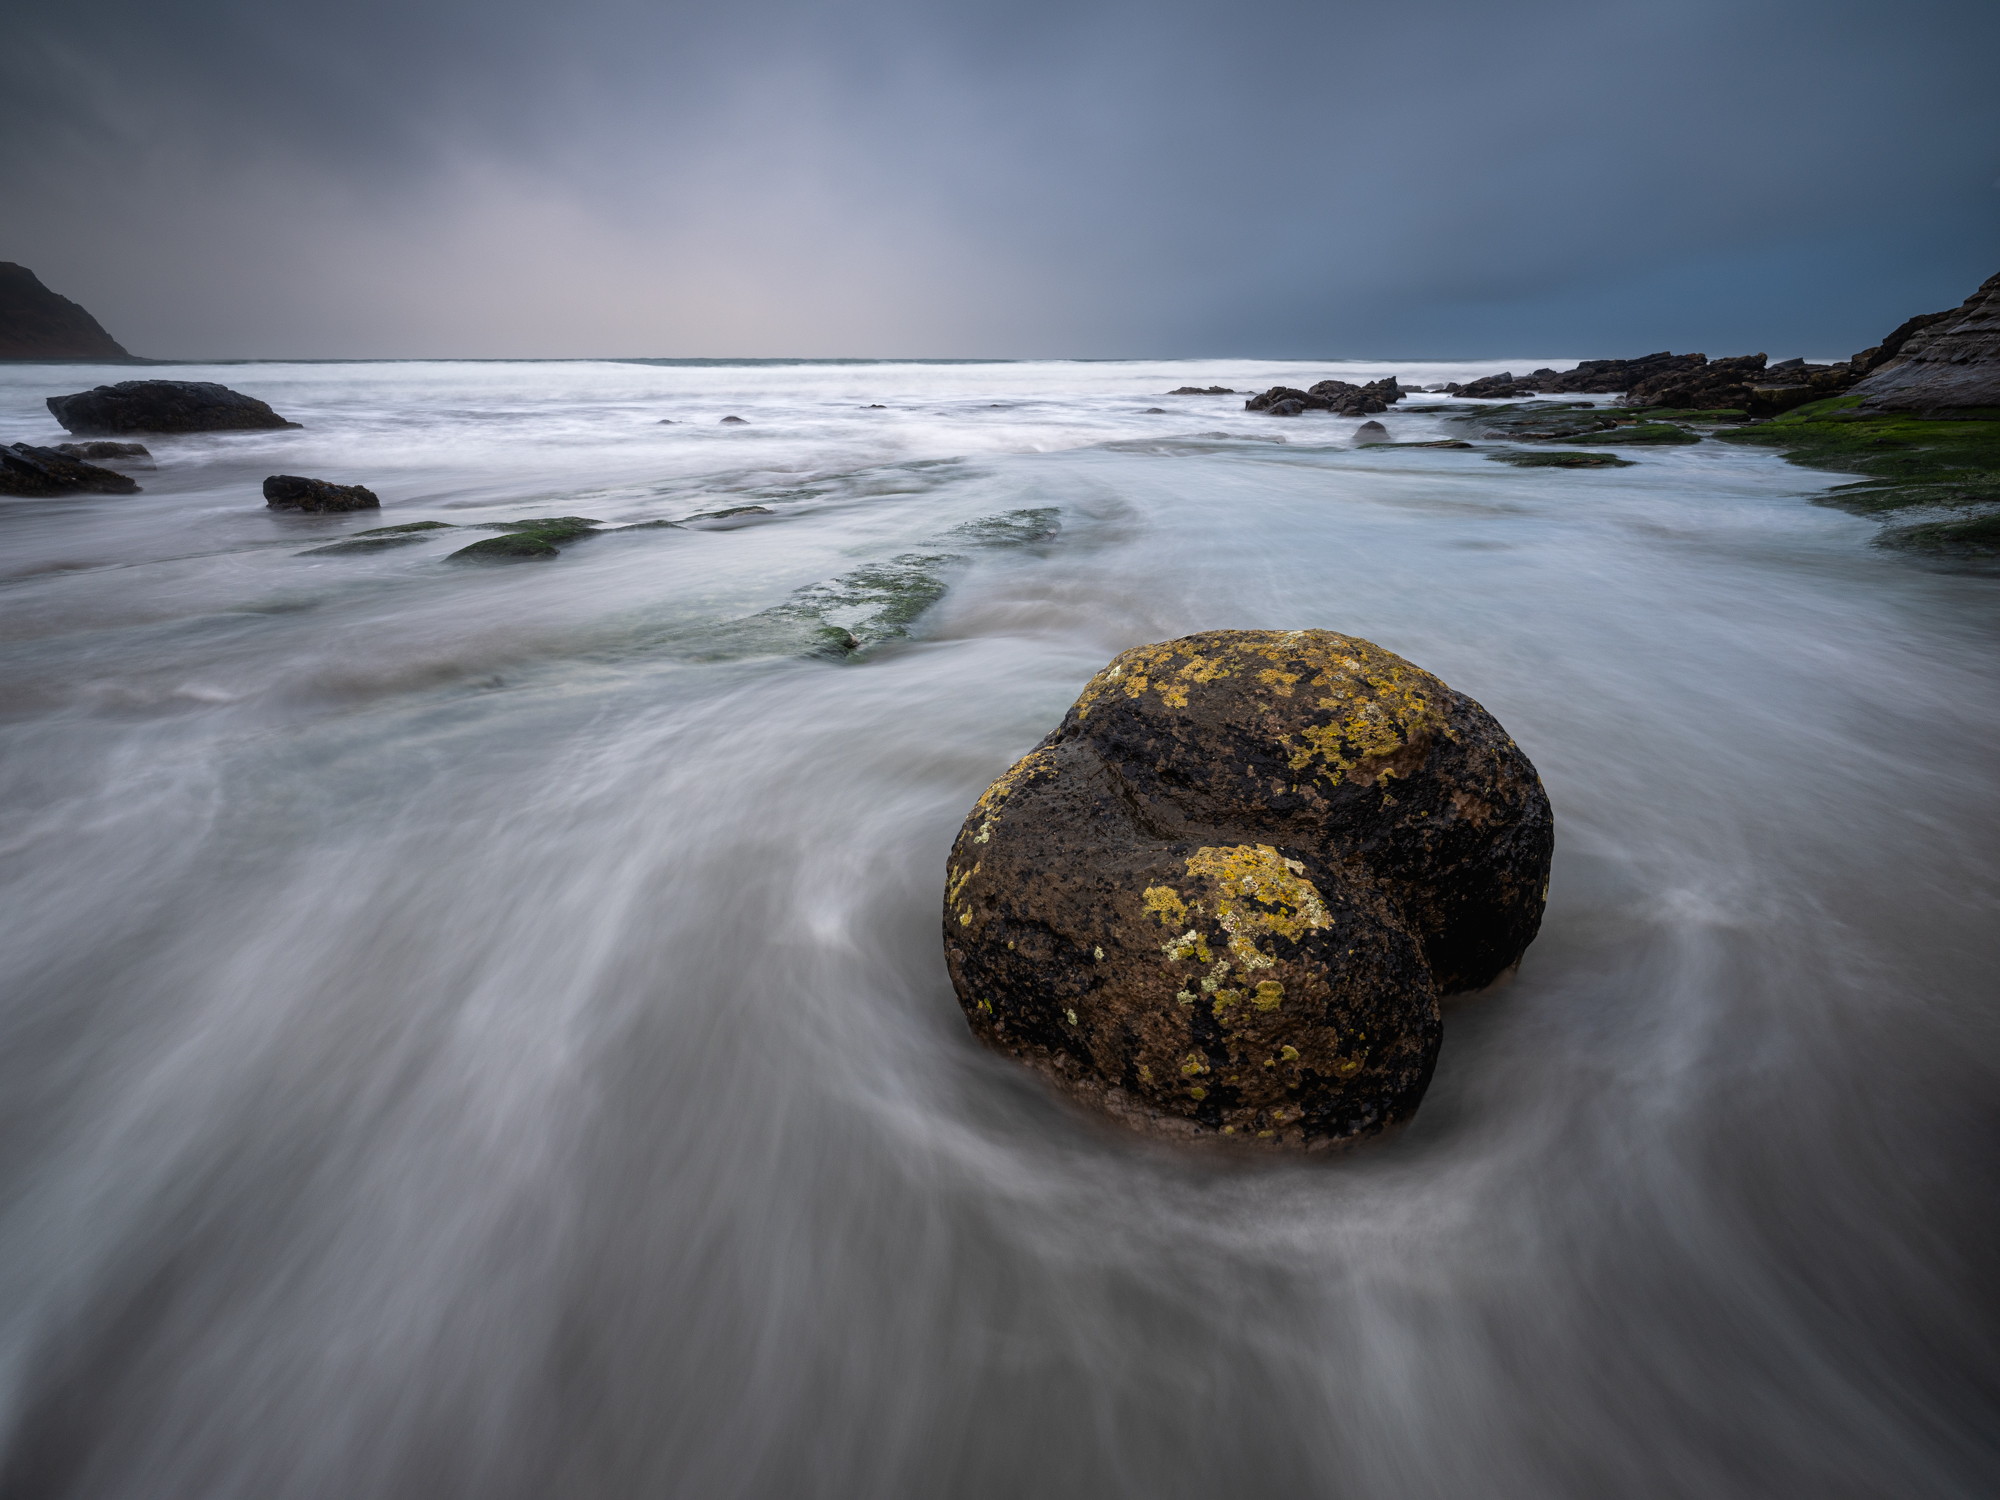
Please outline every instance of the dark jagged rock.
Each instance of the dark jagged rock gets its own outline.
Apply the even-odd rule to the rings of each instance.
[[[1707,362],[1704,354],[1677,355],[1662,351],[1628,360],[1609,359],[1584,361],[1568,372],[1538,372],[1537,390],[1551,394],[1605,394],[1628,391],[1643,382],[1698,368]]]
[[[295,510],[314,513],[334,513],[379,508],[381,502],[372,491],[357,485],[340,485],[322,480],[290,475],[272,475],[263,480],[262,492],[269,508]]]
[[[1166,394],[1178,396],[1183,395],[1232,395],[1237,393],[1234,389],[1218,386],[1212,386],[1205,388],[1189,386],[1183,386]]]
[[[81,460],[58,450],[18,443],[0,448],[0,495],[37,496],[84,492],[113,493],[137,493],[140,487],[129,477]]]
[[[1626,393],[1626,404],[1634,406],[1689,408],[1749,408],[1754,387],[1765,382],[1766,355],[1761,353],[1707,361],[1647,378],[1630,387]]]
[[[1484,986],[1516,963],[1540,926],[1552,844],[1552,813],[1532,765],[1488,713],[1432,676],[1369,642],[1324,631],[1216,631],[1125,652],[1091,681],[1059,727],[987,790],[966,820],[951,855],[944,921],[948,968],[973,1030],[990,1045],[1030,1063],[1077,1097],[1129,1123],[1180,1135],[1236,1134],[1299,1146],[1350,1141],[1410,1117],[1427,1085],[1440,1035],[1437,996]]]
[[[266,403],[213,382],[129,381],[66,396],[47,397],[47,407],[67,431],[82,436],[114,436],[133,432],[158,433],[295,428],[300,425],[280,417]]]
[[[150,459],[150,452],[143,444],[108,441],[90,441],[82,443],[65,443],[54,445],[54,451],[72,458],[88,460],[117,459]]]
[[[46,288],[29,268],[12,262],[0,262],[0,360],[128,359],[132,358],[82,306]]]
[[[1930,316],[1905,334],[1897,350],[1852,389],[1867,410],[1919,412],[1933,416],[2000,411],[2000,274],[1986,280],[1961,307],[1947,314]]]
[[[1322,410],[1345,416],[1363,416],[1384,411],[1406,395],[1393,376],[1361,386],[1333,379],[1320,381],[1307,390],[1277,386],[1246,401],[1245,409],[1277,415],[1295,415],[1307,410]]]

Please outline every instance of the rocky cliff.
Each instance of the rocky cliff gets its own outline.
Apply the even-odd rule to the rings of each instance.
[[[2000,410],[2000,273],[1986,280],[1957,310],[1917,320],[1896,351],[1850,390],[1862,398],[1863,409],[1919,412],[1930,416]]]
[[[83,307],[46,288],[29,268],[10,262],[0,262],[0,359],[25,360],[70,359],[127,359],[131,357]]]

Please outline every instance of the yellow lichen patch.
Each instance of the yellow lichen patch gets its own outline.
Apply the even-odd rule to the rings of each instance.
[[[1143,898],[1146,910],[1156,915],[1162,926],[1173,927],[1181,925],[1186,919],[1186,906],[1175,889],[1165,886],[1154,886],[1146,889]]]
[[[1350,1078],[1360,1071],[1363,1066],[1363,1059],[1359,1057],[1345,1057],[1338,1060],[1333,1069],[1340,1078]]]
[[[1180,1070],[1184,1076],[1190,1077],[1209,1072],[1209,1065],[1199,1052],[1190,1052],[1182,1062]]]
[[[1257,673],[1257,680],[1269,688],[1276,696],[1287,697],[1292,696],[1293,687],[1300,679],[1300,674],[1281,670],[1277,668],[1269,668]]]
[[[1246,970],[1271,968],[1276,960],[1259,947],[1259,939],[1271,932],[1296,942],[1309,931],[1333,925],[1316,887],[1304,876],[1302,863],[1286,858],[1270,845],[1240,845],[1218,848],[1202,848],[1185,860],[1188,874],[1208,876],[1217,883],[1217,919],[1229,935],[1230,952]]]
[[[1278,1010],[1281,1006],[1283,995],[1283,986],[1276,981],[1265,980],[1257,985],[1253,1001],[1260,1011]]]
[[[1210,953],[1205,936],[1191,928],[1179,937],[1172,939],[1161,947],[1168,963],[1184,961],[1192,957],[1205,963],[1210,961]]]
[[[1018,761],[990,785],[975,804],[974,815],[981,818],[981,825],[971,841],[982,844],[988,842],[1005,798],[1020,785],[1037,777],[1056,775],[1052,750],[1038,749]]]
[[[976,863],[972,868],[960,874],[954,869],[947,873],[951,877],[948,886],[947,904],[955,904],[961,891],[965,885],[980,870],[981,865]]]
[[[1198,1103],[1206,1097],[1206,1088],[1199,1086],[1194,1086],[1188,1090],[1189,1097]]]
[[[1296,1047],[1288,1044],[1281,1048],[1280,1055],[1285,1062],[1295,1062],[1299,1060],[1300,1055]]]

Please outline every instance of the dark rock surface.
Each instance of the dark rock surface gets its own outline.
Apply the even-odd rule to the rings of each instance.
[[[729,415],[721,419],[719,425],[748,425],[745,419],[733,415]]]
[[[46,288],[29,268],[12,262],[0,262],[0,360],[94,359],[123,360],[131,357],[82,306]]]
[[[379,508],[380,502],[375,493],[357,485],[340,485],[327,481],[291,475],[272,475],[263,480],[262,492],[270,509],[289,509],[315,513],[333,513]]]
[[[1178,396],[1183,395],[1232,395],[1237,393],[1234,389],[1218,386],[1212,386],[1205,388],[1189,386],[1183,386],[1166,394]]]
[[[1360,386],[1333,379],[1320,381],[1307,390],[1277,386],[1246,401],[1245,409],[1277,415],[1295,415],[1308,410],[1327,411],[1346,416],[1363,416],[1385,411],[1406,394],[1399,386],[1394,376]]]
[[[1092,680],[1059,727],[987,790],[964,823],[951,856],[944,921],[948,968],[973,1030],[992,1046],[1030,1063],[1081,1100],[1136,1125],[1180,1135],[1230,1133],[1294,1145],[1328,1144],[1374,1133],[1411,1115],[1428,1081],[1440,1035],[1438,995],[1485,986],[1516,962],[1539,928],[1552,846],[1551,810],[1532,765],[1488,713],[1432,676],[1372,643],[1330,632],[1213,632],[1125,652]]]
[[[1593,469],[1632,466],[1635,461],[1621,458],[1611,454],[1561,451],[1492,451],[1487,458],[1519,467],[1573,469]]]
[[[1958,310],[1913,321],[1897,331],[1903,340],[1851,393],[1862,398],[1863,410],[1920,412],[1932,416],[2000,411],[2000,274],[1986,280]]]
[[[64,443],[55,445],[54,451],[72,458],[88,460],[121,459],[150,459],[150,452],[143,444],[108,441],[89,441],[81,443]]]
[[[280,429],[300,426],[279,416],[266,403],[212,382],[158,381],[129,381],[70,395],[47,398],[46,406],[67,431],[82,436],[114,436],[127,433],[178,433],[203,431]]]
[[[1354,434],[1354,442],[1361,445],[1368,445],[1389,442],[1389,431],[1379,422],[1371,420],[1363,423]]]
[[[140,487],[129,477],[84,461],[56,449],[17,444],[0,448],[0,495],[37,496],[84,492],[113,493],[137,493]]]

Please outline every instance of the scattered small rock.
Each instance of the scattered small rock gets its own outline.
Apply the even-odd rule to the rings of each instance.
[[[263,480],[262,492],[269,508],[316,513],[331,513],[380,508],[379,498],[371,491],[359,485],[341,485],[322,480],[292,475],[272,475]]]
[[[729,415],[721,419],[719,425],[749,425],[745,420],[737,416]]]
[[[128,381],[66,396],[48,397],[45,405],[67,431],[81,436],[111,436],[134,432],[181,433],[203,431],[284,429],[301,426],[278,415],[265,402],[211,382],[157,381]]]
[[[1144,414],[1166,414],[1165,409],[1157,407],[1145,408]]]
[[[1239,393],[1232,388],[1213,385],[1205,388],[1190,386],[1183,386],[1167,393],[1174,396],[1187,395],[1231,395]]]

